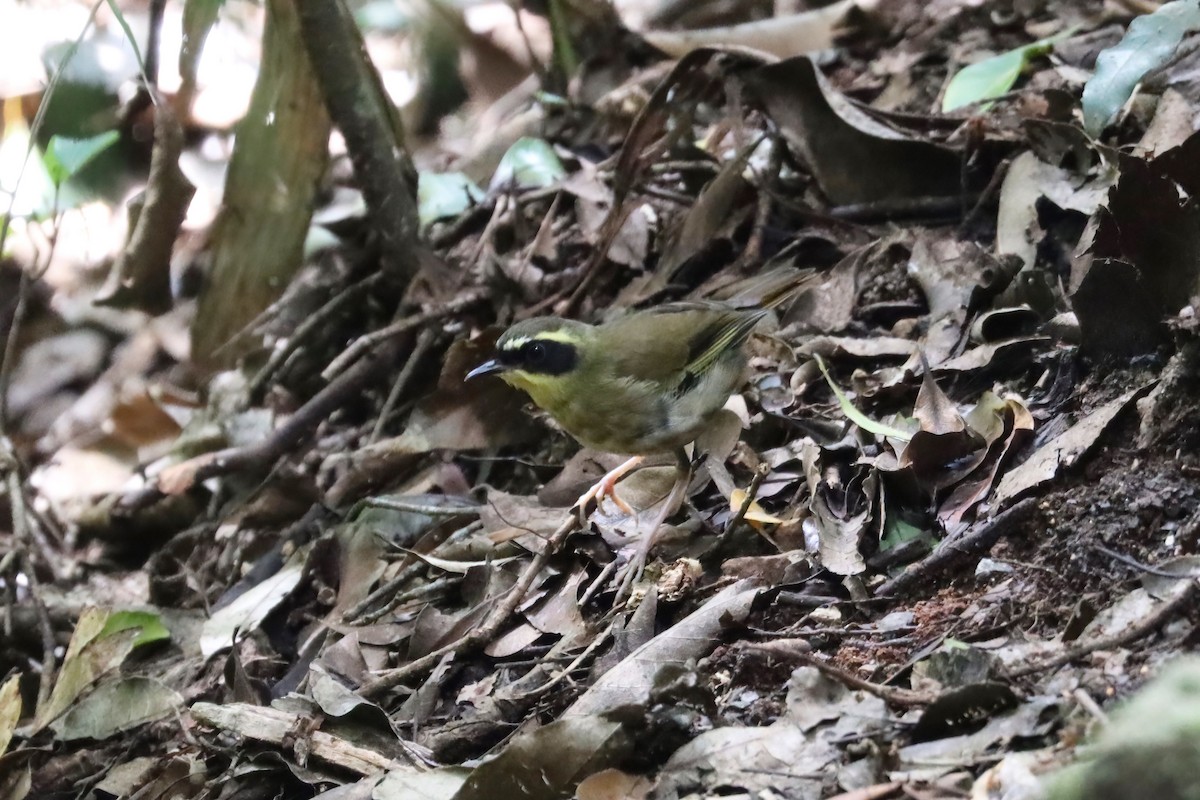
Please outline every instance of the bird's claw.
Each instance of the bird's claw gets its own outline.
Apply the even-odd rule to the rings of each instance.
[[[637,512],[616,492],[616,484],[629,472],[642,462],[640,458],[633,458],[604,475],[601,479],[579,498],[576,504],[582,526],[586,527],[589,504],[594,500],[598,509],[605,498],[610,499],[617,508],[627,515],[634,516]]]
[[[619,568],[615,576],[616,584],[615,594],[613,602],[615,606],[620,604],[632,596],[633,587],[640,582],[644,574],[648,553],[645,549],[638,547],[627,562]]]

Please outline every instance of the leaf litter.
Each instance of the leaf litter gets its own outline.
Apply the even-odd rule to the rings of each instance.
[[[0,711],[2,796],[118,796],[586,797],[1077,797],[1122,784],[1103,761],[1194,749],[1194,664],[1167,664],[1195,644],[1195,551],[1200,542],[1196,412],[1198,84],[1185,71],[1196,41],[1195,2],[1176,0],[1146,14],[1050,1],[1005,10],[991,3],[793,5],[617,4],[630,29],[588,2],[552,3],[547,17],[492,2],[392,29],[364,26],[389,91],[402,74],[428,81],[405,108],[419,181],[420,268],[401,296],[385,294],[357,179],[339,149],[317,212],[326,246],[245,332],[223,373],[191,363],[179,344],[198,312],[182,287],[148,336],[129,315],[92,305],[110,263],[146,267],[133,246],[94,256],[69,220],[21,218],[0,285],[16,267],[31,276],[17,306],[0,294],[11,358],[0,438],[0,580],[7,594]],[[500,381],[462,381],[509,321],[552,311],[592,321],[669,300],[722,297],[776,267],[816,268],[820,279],[751,337],[751,374],[703,444],[683,508],[671,515],[630,598],[616,597],[612,573],[671,483],[672,466],[650,465],[619,485],[634,515],[606,505],[581,524],[570,502],[614,462],[584,450]],[[1100,734],[1087,759],[1062,772],[1112,705],[1133,696],[1112,718],[1123,727],[1151,706],[1173,708],[1158,740]],[[47,162],[61,184],[114,154],[112,133],[55,131],[58,143],[97,143]],[[187,159],[230,134],[191,110],[181,116]],[[435,45],[396,50],[416,30],[465,37],[448,70]],[[173,227],[178,265],[211,246],[186,223]],[[155,187],[173,209],[189,203],[169,182]],[[1160,796],[1197,779],[1183,767]],[[60,236],[51,271],[39,245]]]

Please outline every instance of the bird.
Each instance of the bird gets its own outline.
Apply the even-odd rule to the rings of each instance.
[[[623,587],[639,579],[659,527],[682,502],[690,479],[691,461],[685,447],[711,424],[733,392],[745,381],[748,360],[743,344],[769,310],[797,294],[816,273],[786,266],[748,280],[729,299],[670,303],[630,312],[597,325],[554,316],[530,318],[513,324],[496,341],[494,357],[467,373],[466,380],[492,374],[524,392],[578,442],[594,450],[631,456],[582,495],[576,504],[582,520],[592,499],[598,504],[608,497],[628,515],[636,513],[616,494],[616,483],[650,457],[673,453],[678,469],[676,482],[627,569]]]

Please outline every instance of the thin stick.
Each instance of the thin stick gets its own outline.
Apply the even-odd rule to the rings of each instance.
[[[355,624],[359,623],[372,605],[386,596],[398,592],[401,587],[427,569],[427,565],[423,562],[417,561],[399,570],[398,574],[373,591],[359,603],[347,610],[343,616],[343,621],[350,624]]]
[[[1141,621],[1122,632],[1114,635],[1096,637],[1079,643],[1073,647],[1055,656],[1006,671],[1005,676],[1011,680],[1062,666],[1099,650],[1110,650],[1126,645],[1151,633],[1167,622],[1178,612],[1194,600],[1196,593],[1196,585],[1193,579],[1177,596],[1163,603],[1153,612]]]
[[[405,364],[397,376],[390,392],[376,419],[373,429],[366,444],[373,444],[381,437],[386,420],[391,414],[403,393],[408,386],[418,366],[438,338],[438,331],[432,328],[426,328],[421,331]]]
[[[900,574],[880,586],[875,593],[876,597],[898,596],[905,593],[918,583],[947,568],[952,562],[984,552],[992,547],[1002,535],[1023,522],[1035,511],[1037,502],[1035,498],[1026,498],[965,535],[956,539],[943,541],[931,554],[909,566]]]
[[[1130,567],[1151,575],[1162,577],[1179,579],[1184,578],[1198,578],[1200,574],[1194,570],[1187,570],[1181,573],[1167,570],[1142,563],[1131,557],[1098,544],[1090,544],[1091,548]]]
[[[157,483],[121,499],[113,509],[119,513],[130,513],[150,506],[168,493],[183,493],[199,482],[240,470],[262,469],[296,448],[331,414],[352,398],[360,395],[364,387],[376,380],[396,356],[399,349],[399,342],[386,342],[374,354],[361,360],[315,395],[265,439],[253,445],[231,448],[195,457],[164,471]]]
[[[30,552],[32,545],[20,475],[14,459],[4,459],[8,462],[6,479],[12,513],[13,532],[21,551],[31,600],[36,610],[43,646],[42,668],[39,683],[37,707],[42,708],[48,700],[54,684],[55,646],[53,631],[48,612],[41,596],[40,585],[35,562]]]
[[[407,566],[403,567],[397,575],[371,592],[368,596],[343,614],[343,622],[356,623],[374,605],[385,597],[397,592],[412,579],[428,569],[427,563],[412,555],[408,555],[413,560]],[[476,521],[454,531],[436,548],[435,552],[448,545],[462,540],[482,529],[483,523]]]
[[[7,432],[8,416],[8,397],[11,372],[15,364],[18,334],[25,315],[31,279],[27,271],[22,268],[18,286],[17,300],[5,342],[4,350],[0,355],[0,436]]]
[[[769,466],[764,463],[759,466],[754,475],[737,512],[726,527],[724,537],[729,537],[740,526],[749,510],[755,501],[757,493],[764,479],[769,471]]]
[[[445,317],[463,310],[485,299],[488,293],[482,288],[474,288],[463,292],[450,301],[430,310],[407,317],[383,328],[358,338],[326,367],[322,375],[327,381],[341,373],[375,346],[381,343],[424,325],[433,320]]]
[[[367,278],[347,288],[332,298],[314,313],[297,326],[293,333],[273,349],[267,361],[250,382],[247,393],[250,397],[258,397],[269,381],[277,374],[288,359],[313,333],[327,322],[345,306],[373,287],[379,281],[379,273],[375,273]]]
[[[581,667],[583,663],[593,655],[598,648],[612,636],[615,626],[615,620],[613,620],[598,634],[597,634],[583,651],[546,683],[521,694],[515,699],[533,699],[543,695],[567,678],[573,672]]]
[[[763,240],[773,206],[773,193],[765,188],[771,181],[777,179],[782,168],[783,144],[776,138],[772,141],[766,168],[760,175],[760,186],[754,222],[745,248],[739,260],[742,270],[747,271],[761,260]]]
[[[578,519],[574,513],[569,513],[563,523],[548,538],[542,551],[536,554],[504,599],[498,603],[480,625],[454,642],[437,649],[403,666],[381,674],[372,681],[362,686],[359,691],[362,696],[368,698],[375,697],[399,685],[412,678],[427,672],[437,665],[445,655],[453,653],[457,655],[477,649],[493,639],[523,600],[539,574],[569,534],[578,528]]]
[[[362,624],[370,624],[376,622],[385,614],[412,600],[423,598],[439,593],[462,582],[462,575],[444,576],[422,586],[403,592],[399,592],[381,607],[366,614],[361,619]]]
[[[830,664],[810,654],[795,652],[791,656],[800,662],[813,667],[849,687],[867,692],[894,706],[907,707],[927,705],[937,698],[931,693],[910,690],[869,682],[845,670]]]
[[[365,499],[364,504],[371,507],[411,513],[422,514],[433,517],[452,517],[479,514],[481,506],[473,505],[439,505],[406,501],[401,497],[379,496]]]
[[[963,195],[915,197],[911,198],[895,198],[834,207],[828,211],[829,216],[846,221],[885,221],[899,219],[922,218],[942,218],[951,219],[963,217],[963,202],[972,203],[978,202],[978,195]]]
[[[963,231],[973,224],[982,214],[985,207],[1001,189],[1011,163],[1010,159],[1005,159],[995,169],[988,183],[972,207],[964,216],[959,226],[959,232]]]

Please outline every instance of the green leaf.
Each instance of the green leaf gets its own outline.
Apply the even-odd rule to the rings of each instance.
[[[85,167],[117,141],[120,134],[114,130],[84,139],[78,139],[56,136],[51,136],[42,159],[51,178],[57,186],[74,177]]]
[[[1073,33],[1075,29],[1071,28],[1053,37],[1046,38],[966,66],[954,75],[947,86],[942,102],[942,111],[946,112],[998,97],[1009,91],[1030,61],[1051,51],[1054,43]]]
[[[491,189],[513,185],[520,188],[544,188],[552,185],[566,175],[566,170],[550,144],[543,139],[528,137],[523,137],[512,145],[502,158],[491,181]]]
[[[562,78],[568,80],[575,75],[579,67],[580,60],[571,40],[570,29],[563,0],[549,0],[549,17],[553,47],[553,62],[558,69]]]
[[[458,216],[483,199],[485,193],[462,172],[438,173],[421,172],[419,176],[418,191],[418,212],[421,225],[426,226],[439,219]]]
[[[932,542],[933,537],[924,529],[917,527],[889,512],[887,518],[885,535],[880,539],[880,551],[888,551],[909,541],[917,539],[924,539]]]
[[[1101,52],[1097,58],[1095,73],[1085,86],[1082,95],[1082,105],[1085,130],[1093,137],[1098,136],[1131,97],[1136,86],[1147,73],[1167,63],[1174,54],[1186,33],[1200,29],[1200,0],[1176,0],[1161,6],[1151,14],[1139,16],[1133,20],[1121,42]]]
[[[840,405],[843,412],[850,420],[864,430],[877,436],[894,438],[906,442],[910,441],[912,437],[910,433],[891,427],[871,419],[857,409],[833,381],[823,361],[820,356],[814,355],[817,364]]]
[[[107,637],[122,631],[137,628],[141,630],[131,644],[134,648],[154,642],[169,639],[170,633],[156,613],[142,611],[117,611],[110,614],[97,638]]]

